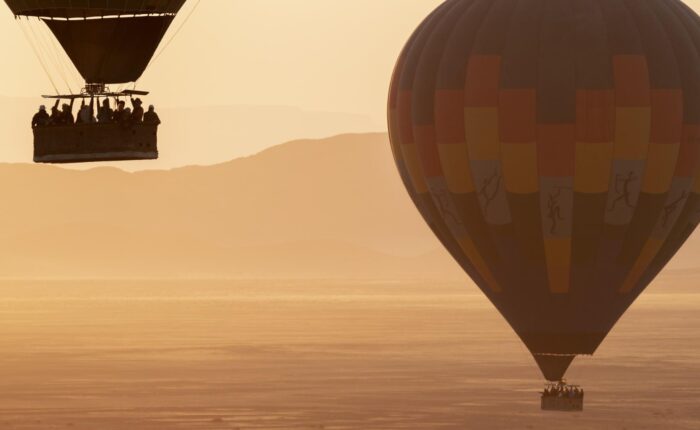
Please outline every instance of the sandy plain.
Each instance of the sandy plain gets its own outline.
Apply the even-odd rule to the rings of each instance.
[[[653,429],[700,429],[700,289],[700,272],[678,271],[666,274],[627,313],[593,358],[579,358],[569,373],[569,380],[586,387],[586,411],[572,414],[540,412],[538,404],[542,381],[532,359],[500,316],[475,288],[455,283],[421,282],[259,281],[5,281],[0,286],[0,430],[76,429],[80,430],[231,429]]]

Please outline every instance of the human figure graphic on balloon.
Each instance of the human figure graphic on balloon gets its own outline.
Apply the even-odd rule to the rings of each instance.
[[[632,183],[638,179],[633,171],[629,171],[629,172],[626,176],[616,175],[615,182],[615,189],[618,194],[616,198],[613,201],[612,205],[609,210],[609,212],[613,212],[617,206],[618,202],[623,201],[626,206],[630,209],[634,209],[634,206],[631,201],[631,190],[630,188]],[[622,187],[619,185],[622,184]]]
[[[479,195],[483,200],[484,212],[488,212],[489,208],[491,204],[498,196],[501,189],[501,184],[502,176],[496,168],[491,176],[483,179],[481,189],[480,187]]]
[[[565,221],[561,214],[561,208],[558,201],[561,194],[562,188],[557,188],[555,192],[550,192],[548,202],[548,217],[551,222],[550,233],[554,235],[557,231],[558,221]]]

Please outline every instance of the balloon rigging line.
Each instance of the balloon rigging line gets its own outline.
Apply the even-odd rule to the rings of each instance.
[[[46,52],[50,62],[53,68],[61,78],[67,87],[69,93],[73,92],[69,74],[67,73],[66,68],[62,67],[62,62],[55,46],[50,41],[54,39],[52,35],[47,36],[45,32],[49,30],[38,20],[37,21],[29,20],[29,27],[33,34],[39,41],[40,45]],[[41,24],[38,28],[35,28],[37,24]],[[41,31],[45,29],[46,31]]]
[[[185,25],[197,9],[201,2],[201,0],[198,0],[185,18],[173,34],[169,39],[163,46],[159,52],[157,53],[152,62],[155,62],[169,46]]]
[[[41,59],[44,64],[46,69],[50,75],[53,75],[53,70],[50,57],[46,55],[45,48],[31,26],[31,20],[27,18],[27,23],[26,25],[29,30],[28,35],[32,41],[32,45],[36,50],[37,54]]]
[[[79,72],[75,69],[72,69],[73,65],[67,58],[67,56],[62,49],[58,45],[55,38],[51,33],[47,36],[55,53],[61,67],[65,73],[68,78],[75,84],[77,81],[77,86],[80,87],[80,79],[76,80],[75,76],[80,76]],[[45,35],[49,31],[47,27],[43,26],[41,27],[45,29]]]
[[[51,54],[51,49],[47,47],[44,40],[34,28],[32,19],[28,19],[27,24],[32,37],[35,43],[38,48],[39,54],[45,61],[48,69],[48,73],[53,74],[54,70],[58,70],[54,59]],[[70,86],[64,76],[63,76],[59,70],[58,74],[59,74],[70,91]]]
[[[51,36],[47,37],[46,33],[40,29],[38,29],[37,32],[40,36],[42,42],[45,48],[50,55],[50,58],[54,61],[56,70],[66,85],[70,93],[72,93],[72,87],[68,80],[66,71],[63,67],[59,54],[56,49],[55,45],[52,44],[51,40]],[[32,31],[34,34],[33,26],[29,26]]]
[[[20,22],[18,22],[20,28],[38,60],[47,76],[56,94],[60,93],[49,71],[35,45],[31,38],[28,34],[26,30]]]
[[[164,52],[179,33],[180,31],[185,25],[201,3],[201,0],[198,0],[182,22],[156,55],[149,63],[149,66],[157,60]]]

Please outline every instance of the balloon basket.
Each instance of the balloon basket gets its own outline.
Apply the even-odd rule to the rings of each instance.
[[[38,127],[34,129],[34,161],[38,163],[75,163],[105,161],[140,160],[150,160],[158,158],[157,140],[157,132],[158,126],[154,124],[137,124],[127,127],[120,124],[111,124],[80,124],[64,126],[56,126]]]
[[[563,382],[551,383],[546,385],[544,390],[541,394],[541,410],[546,411],[571,412],[579,412],[583,411],[584,396],[584,392],[581,387],[574,385],[569,385]]]

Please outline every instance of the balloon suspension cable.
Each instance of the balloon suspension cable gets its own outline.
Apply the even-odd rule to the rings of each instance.
[[[19,26],[27,41],[31,47],[41,66],[49,80],[56,94],[60,94],[59,93],[57,86],[53,79],[49,70],[47,66],[44,62],[39,51],[36,46],[24,27],[19,22]]]
[[[42,30],[43,26],[39,28],[35,28],[35,23],[40,23],[40,20],[35,21],[29,18],[27,24],[34,39],[41,50],[41,54],[45,60],[46,64],[50,67],[49,73],[59,75],[69,92],[69,94],[73,92],[72,86],[68,81],[67,74],[63,71],[59,57],[55,48]]]
[[[53,35],[48,34],[47,38],[51,46],[52,46],[61,69],[66,76],[69,81],[72,76],[73,87],[74,86],[80,87],[80,79],[75,76],[80,77],[80,73],[74,67],[72,63],[62,49],[58,45],[58,43]],[[46,35],[49,30],[44,26]],[[68,83],[70,89],[70,83]]]
[[[30,20],[28,22],[29,28],[33,36],[37,41],[37,42],[46,53],[48,58],[54,63],[55,68],[61,78],[68,89],[69,93],[73,93],[72,87],[68,81],[66,73],[62,66],[59,54],[56,49],[55,45],[52,45],[51,40],[40,30],[35,30]]]
[[[201,0],[198,0],[190,11],[186,16],[172,35],[165,43],[155,56],[150,60],[148,66],[149,66],[157,60],[169,46],[182,29],[192,16],[197,9],[201,2]],[[137,80],[134,84],[134,88],[136,88]]]

